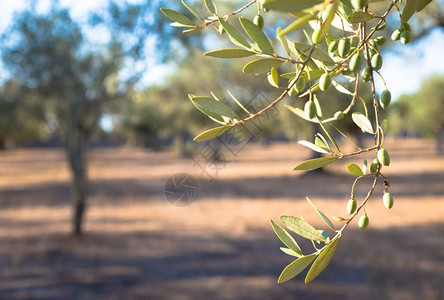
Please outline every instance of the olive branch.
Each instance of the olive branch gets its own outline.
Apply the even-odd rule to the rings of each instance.
[[[369,226],[369,219],[364,207],[372,196],[381,176],[384,187],[383,203],[389,210],[395,201],[389,191],[389,182],[382,172],[382,168],[390,165],[390,154],[383,147],[385,133],[380,122],[380,108],[384,109],[390,104],[391,96],[380,70],[383,63],[378,47],[386,42],[384,36],[374,38],[375,34],[385,28],[388,16],[395,7],[401,20],[399,29],[392,33],[391,39],[406,44],[410,42],[410,27],[407,22],[413,14],[422,10],[431,0],[407,0],[402,11],[399,7],[399,0],[393,0],[379,17],[368,8],[373,0],[253,0],[231,13],[219,17],[216,5],[210,0],[203,0],[210,15],[204,18],[190,5],[183,0],[182,3],[195,20],[183,14],[170,9],[161,9],[166,16],[173,21],[172,26],[185,27],[184,33],[195,33],[211,25],[221,36],[226,33],[236,48],[222,49],[207,52],[203,55],[218,58],[233,59],[253,56],[257,58],[249,62],[243,68],[244,73],[252,75],[267,74],[267,80],[272,87],[283,91],[274,101],[257,112],[249,112],[236,97],[229,92],[232,99],[247,116],[241,117],[228,105],[221,101],[212,93],[212,97],[189,95],[191,102],[203,113],[220,125],[203,132],[194,138],[198,142],[218,137],[234,126],[246,123],[262,115],[279,103],[287,96],[308,99],[303,110],[296,107],[286,106],[292,112],[306,121],[319,124],[324,134],[317,133],[314,142],[298,141],[302,145],[326,156],[305,161],[297,165],[293,170],[308,171],[320,168],[347,157],[354,157],[374,150],[376,158],[369,164],[364,160],[362,167],[352,163],[347,165],[348,171],[356,177],[351,187],[350,198],[346,207],[348,217],[333,216],[333,221],[344,222],[338,230],[327,216],[307,197],[309,203],[333,233],[331,237],[323,230],[318,230],[303,219],[283,214],[280,219],[287,229],[312,242],[314,253],[304,254],[296,241],[285,228],[271,220],[273,230],[286,247],[280,248],[283,252],[297,258],[286,266],[279,277],[278,282],[284,282],[294,277],[311,265],[305,279],[306,283],[312,281],[326,268],[333,257],[344,231],[358,215],[358,227],[363,231]],[[264,22],[261,10],[292,14],[296,19],[283,29],[278,28],[276,36],[287,56],[283,56],[277,53],[263,30]],[[326,91],[332,85],[340,92],[351,97],[349,105],[328,118],[323,118],[320,104],[315,94],[319,90]],[[332,124],[349,115],[354,123],[364,132],[374,136],[374,145],[362,150],[345,134]],[[360,81],[370,82],[375,116],[373,122],[369,118],[368,109],[359,91]],[[367,194],[358,206],[354,191],[359,180],[367,177],[374,178]],[[257,14],[253,21],[240,16],[239,22],[244,32],[239,31],[230,22],[232,18],[257,3]],[[356,151],[343,153],[329,130],[335,130],[356,147]],[[314,30],[310,37],[304,29],[307,43],[293,42],[286,36],[309,26]],[[333,79],[341,75],[356,83],[352,92]],[[379,75],[386,89],[378,96],[376,91],[374,73]],[[291,64],[294,72],[279,74],[278,69],[284,64]],[[354,110],[358,100],[363,102],[364,112]],[[343,33],[339,39],[333,35],[332,26]],[[373,21],[377,21],[369,31],[367,27]],[[288,83],[282,86],[280,78],[286,79]],[[326,52],[324,42],[329,46]],[[362,59],[366,65],[362,67]]]

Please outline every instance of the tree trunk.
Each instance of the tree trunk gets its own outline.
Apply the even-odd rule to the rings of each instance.
[[[86,157],[87,149],[88,136],[78,120],[76,115],[75,106],[71,104],[66,130],[66,143],[65,145],[71,171],[72,181],[73,211],[72,220],[73,234],[78,235],[82,235],[82,226],[84,217],[84,213],[86,209],[86,203],[88,192],[87,161]]]

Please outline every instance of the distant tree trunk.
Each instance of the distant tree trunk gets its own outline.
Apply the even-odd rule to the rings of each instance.
[[[66,130],[66,143],[65,145],[71,171],[72,181],[73,208],[72,223],[73,229],[73,234],[78,235],[82,235],[82,227],[88,192],[87,161],[86,154],[87,156],[88,133],[78,120],[82,117],[77,116],[78,111],[76,109],[75,104],[71,104],[69,114]]]
[[[436,150],[438,155],[442,155],[443,153],[443,148],[444,136],[444,132],[440,131],[436,136]]]

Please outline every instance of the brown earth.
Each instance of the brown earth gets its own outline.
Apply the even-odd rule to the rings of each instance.
[[[389,211],[383,207],[381,197],[383,188],[381,183],[367,207],[371,227],[364,232],[358,232],[355,220],[345,232],[335,256],[327,269],[309,285],[303,284],[303,274],[288,282],[278,285],[276,281],[281,271],[293,259],[280,251],[281,244],[269,226],[269,218],[277,219],[280,214],[302,215],[315,226],[323,227],[322,222],[304,199],[308,195],[326,215],[345,215],[344,207],[349,197],[353,176],[347,173],[346,165],[352,161],[361,164],[363,160],[351,159],[330,165],[325,175],[304,174],[291,171],[294,165],[309,156],[309,152],[294,144],[279,144],[268,146],[248,145],[236,156],[226,152],[227,162],[211,183],[190,159],[177,159],[171,154],[124,148],[94,149],[91,154],[91,195],[83,237],[70,236],[70,199],[69,176],[62,150],[19,150],[0,153],[0,299],[404,299],[444,299],[444,157],[435,155],[432,142],[415,140],[390,140],[385,143],[391,154],[393,164],[383,171],[390,181],[395,207]],[[179,171],[189,173],[199,180],[200,189],[198,199],[188,207],[175,207],[165,200],[163,190],[166,179]],[[363,180],[357,187],[360,201],[366,193],[371,182]],[[301,241],[302,249],[309,253],[311,245]]]

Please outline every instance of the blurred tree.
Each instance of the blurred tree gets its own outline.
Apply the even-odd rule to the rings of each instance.
[[[402,96],[394,104],[390,110],[389,117],[392,122],[391,130],[393,134],[407,134],[420,135],[426,137],[433,137],[436,141],[437,153],[443,154],[444,126],[444,96],[441,89],[444,85],[444,76],[434,75],[425,80],[417,93]]]
[[[124,3],[111,2],[107,10],[100,15],[96,13],[91,19],[90,26],[104,25],[110,38],[105,42],[95,44],[88,41],[80,25],[71,18],[68,10],[60,8],[55,0],[50,12],[38,16],[33,9],[26,10],[17,15],[15,22],[10,31],[3,35],[3,61],[15,80],[25,87],[29,93],[38,93],[42,104],[56,119],[56,132],[64,143],[72,176],[72,187],[74,202],[73,221],[73,232],[79,235],[82,231],[82,224],[86,204],[88,180],[87,173],[87,148],[92,135],[98,130],[101,117],[106,109],[111,109],[111,103],[128,98],[145,68],[137,69],[138,61],[149,55],[145,49],[152,50],[146,40],[152,39],[155,45],[154,49],[163,49],[155,57],[159,59],[166,58],[169,45],[174,41],[162,37],[162,35],[175,36],[175,30],[165,26],[164,22],[158,20],[158,7],[163,1],[149,2],[145,4],[135,5]],[[188,38],[181,38],[182,43]]]

